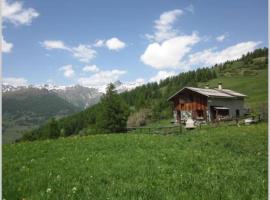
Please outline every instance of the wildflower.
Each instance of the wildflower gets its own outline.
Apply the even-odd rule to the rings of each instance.
[[[49,193],[51,193],[51,188],[47,188],[46,192]]]
[[[76,187],[73,187],[72,190],[73,193],[76,193],[77,189]]]

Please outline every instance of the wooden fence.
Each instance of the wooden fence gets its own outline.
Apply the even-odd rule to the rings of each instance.
[[[184,132],[185,131],[185,127],[184,129],[183,125],[174,125],[176,126],[171,126],[153,127],[131,127],[127,128],[127,131],[132,133],[136,133],[153,134],[167,134],[178,133],[180,134]]]
[[[127,128],[127,132],[132,133],[154,134],[181,134],[189,131],[190,130],[186,129],[184,125],[180,124],[178,125],[169,126],[155,127],[131,127]],[[221,127],[239,126],[244,126],[244,123],[242,122],[235,121],[232,121],[228,122],[219,122],[215,123],[201,124],[197,126],[196,127],[196,128],[192,130],[206,129],[204,130],[211,129]]]

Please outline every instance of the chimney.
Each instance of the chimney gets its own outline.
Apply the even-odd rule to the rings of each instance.
[[[206,84],[205,87],[205,89],[209,89],[209,84]]]
[[[221,90],[222,90],[222,83],[220,81],[218,84],[218,89]]]

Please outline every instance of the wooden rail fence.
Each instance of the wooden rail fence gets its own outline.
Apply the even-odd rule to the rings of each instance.
[[[180,134],[184,132],[185,131],[185,127],[184,129],[183,125],[178,125],[174,126],[170,126],[154,127],[128,127],[127,130],[129,132],[138,133],[157,134],[165,134],[180,133]]]

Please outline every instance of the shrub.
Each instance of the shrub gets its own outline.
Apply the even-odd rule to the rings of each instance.
[[[149,109],[140,109],[138,112],[134,113],[128,117],[127,126],[130,127],[137,127],[145,125],[149,122],[151,121],[152,115],[152,111]]]

